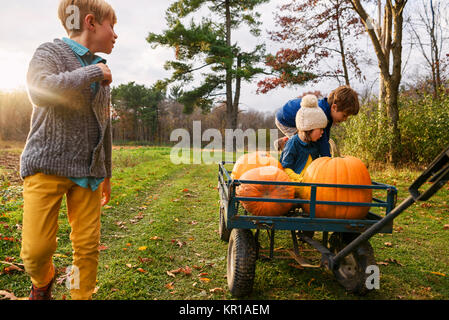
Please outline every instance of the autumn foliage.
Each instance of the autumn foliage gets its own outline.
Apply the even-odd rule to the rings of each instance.
[[[352,8],[349,0],[331,0],[327,1],[307,0],[294,0],[280,7],[275,16],[276,23],[279,29],[269,32],[272,41],[282,43],[283,47],[273,55],[268,55],[266,59],[266,65],[271,68],[272,76],[258,82],[258,92],[265,93],[277,87],[285,87],[289,85],[300,85],[310,81],[319,81],[324,78],[335,78],[339,83],[343,82],[348,85],[351,78],[364,79],[356,58],[360,55],[360,50],[354,41],[350,42],[349,39],[356,40],[363,31],[363,27]],[[334,60],[339,62],[335,67],[330,67]]]

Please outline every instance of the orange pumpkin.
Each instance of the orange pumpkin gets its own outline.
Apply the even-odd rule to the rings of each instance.
[[[308,183],[337,184],[364,185],[371,185],[372,183],[368,170],[360,159],[350,156],[333,158],[327,157],[322,157],[313,161],[305,171],[303,182]],[[371,203],[372,199],[372,189],[335,188],[323,187],[317,187],[316,198],[317,201],[361,202],[367,203]],[[315,216],[318,218],[355,219],[364,219],[369,210],[369,207],[355,206],[331,205],[316,205]],[[309,200],[311,187],[303,187],[299,189],[300,198]],[[310,205],[302,205],[305,212],[310,213]]]
[[[238,188],[237,186],[236,195],[240,197],[274,198],[289,199],[294,199],[295,190],[293,186],[277,185],[247,184],[242,183]],[[257,216],[279,216],[287,213],[292,208],[292,203],[248,201],[241,201],[242,206],[250,213]],[[272,181],[290,182],[291,181],[288,175],[282,170],[274,166],[265,166],[252,169],[244,173],[239,179],[243,180]]]
[[[249,170],[260,167],[265,166],[273,166],[278,168],[283,169],[281,164],[275,157],[271,156],[268,152],[262,151],[257,151],[248,153],[241,156],[236,162],[231,173],[231,178],[236,179],[240,179],[243,173]]]

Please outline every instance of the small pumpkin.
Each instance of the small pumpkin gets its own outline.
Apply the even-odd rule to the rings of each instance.
[[[334,158],[326,157],[322,157],[315,160],[309,165],[305,172],[303,182],[308,183],[337,184],[364,185],[371,185],[372,183],[368,170],[362,161],[355,157],[347,156]],[[361,202],[367,203],[371,203],[372,199],[372,189],[337,188],[321,187],[317,187],[316,198],[317,201]],[[315,216],[319,218],[350,219],[364,219],[369,211],[369,207],[357,206],[329,205],[316,205]],[[301,187],[299,191],[300,198],[310,200],[311,187]],[[310,206],[305,204],[302,207],[306,213],[310,213]]]
[[[231,173],[231,179],[240,179],[243,173],[252,169],[264,166],[273,166],[278,168],[283,169],[281,163],[274,157],[267,152],[263,151],[257,151],[253,152],[247,153],[239,157],[239,158],[234,165],[233,169]]]
[[[236,195],[240,197],[274,198],[287,199],[293,199],[295,194],[295,190],[293,186],[277,185],[249,184],[242,183],[236,190]],[[292,203],[253,201],[241,201],[242,206],[251,214],[258,216],[278,216],[286,214],[292,208]],[[285,172],[277,167],[273,166],[264,166],[249,170],[240,176],[240,180],[273,181],[290,182],[291,180]]]

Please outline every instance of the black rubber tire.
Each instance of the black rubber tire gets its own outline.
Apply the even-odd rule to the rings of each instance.
[[[227,242],[229,241],[231,230],[230,230],[226,228],[224,216],[225,212],[224,208],[220,205],[219,220],[219,235],[221,240]]]
[[[227,264],[227,281],[230,292],[234,297],[241,298],[250,294],[253,288],[255,275],[256,257],[256,245],[254,237],[250,229],[232,229],[228,245]]]
[[[340,263],[339,268],[333,271],[334,274],[338,282],[349,292],[362,296],[367,294],[370,290],[367,288],[366,283],[367,277],[370,275],[366,273],[367,266],[376,265],[373,248],[367,240],[366,242],[362,243],[351,253],[344,258]],[[329,239],[330,251],[335,254],[340,251],[355,238],[359,234],[347,233],[342,233],[334,232]]]

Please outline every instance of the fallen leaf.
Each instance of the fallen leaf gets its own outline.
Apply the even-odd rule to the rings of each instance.
[[[446,277],[446,274],[439,272],[431,272],[429,273],[441,276]]]
[[[207,283],[211,281],[211,279],[207,278],[200,278],[199,280],[204,283]]]
[[[316,280],[313,278],[308,282],[308,287],[310,287],[312,282]]]
[[[176,277],[174,273],[170,271],[166,271],[167,275],[172,277],[175,278]]]
[[[103,251],[108,249],[108,247],[104,245],[100,245],[98,248],[99,251]]]
[[[393,263],[398,265],[402,267],[404,265],[398,261],[398,260],[390,258],[386,259],[385,262],[389,263]]]
[[[147,249],[147,247],[146,246],[142,246],[138,248],[139,251],[143,251]]]
[[[183,268],[182,272],[186,275],[190,275],[192,274],[192,270],[189,266],[185,266],[187,267]]]
[[[172,271],[167,271],[167,272],[170,276],[174,276],[176,274],[181,272],[182,270],[182,268],[177,268],[179,269],[170,270]]]
[[[182,242],[178,240],[177,243],[177,244],[180,248],[187,243],[183,242]]]
[[[171,282],[165,285],[166,288],[171,290],[174,289],[174,285],[173,287],[174,282]]]
[[[143,258],[139,256],[138,258],[142,264],[143,263],[151,262],[154,260],[151,258]]]
[[[225,291],[221,288],[217,287],[218,288],[215,288],[208,290],[212,293],[221,292]]]
[[[181,191],[183,192],[189,192],[189,189],[186,188]]]
[[[129,268],[132,268],[132,265],[131,264],[127,264],[125,265]]]
[[[384,245],[388,247],[392,247],[392,243],[390,242],[385,242]]]
[[[5,300],[7,299],[12,300],[17,300],[17,298],[14,294],[4,290],[0,290],[0,300]]]
[[[24,270],[17,266],[13,265],[10,266],[3,269],[3,273],[8,274],[13,273],[11,272],[16,271],[23,272]]]
[[[161,240],[163,239],[157,236],[154,236],[149,239],[151,240]]]
[[[445,224],[443,227],[443,230],[449,230],[449,224]]]
[[[137,267],[137,271],[142,272],[140,273],[144,273],[148,272],[143,269],[139,267],[138,269]]]

